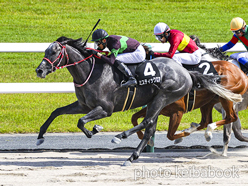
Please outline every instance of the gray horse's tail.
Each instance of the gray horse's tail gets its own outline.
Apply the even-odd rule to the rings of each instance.
[[[223,76],[215,75],[206,75],[199,73],[201,72],[193,71],[189,71],[189,75],[190,74],[193,81],[193,89],[200,89],[205,88],[223,98],[229,100],[233,102],[241,102],[243,98],[242,98],[241,94],[236,94],[227,89],[226,89],[221,85],[217,83],[221,78]]]
[[[241,128],[240,127],[235,125],[235,124],[234,122],[232,128],[235,136],[239,141],[248,142],[248,138],[243,135],[241,131]]]

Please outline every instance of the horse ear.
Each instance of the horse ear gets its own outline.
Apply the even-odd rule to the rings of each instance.
[[[78,39],[74,40],[77,42],[82,42],[82,38],[80,38]]]
[[[71,40],[67,43],[70,45],[80,45],[82,42],[82,38],[80,38],[75,40]]]
[[[70,40],[67,38],[68,37],[62,36],[60,37],[55,41],[62,43],[60,42],[63,42]]]

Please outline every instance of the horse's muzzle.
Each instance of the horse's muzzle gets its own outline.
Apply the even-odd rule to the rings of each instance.
[[[46,77],[46,75],[52,72],[52,68],[51,70],[52,66],[51,65],[46,63],[47,62],[42,61],[38,67],[36,69],[37,77],[44,78]]]
[[[36,68],[37,77],[44,78],[45,78],[44,73],[42,69],[37,68],[37,70]]]

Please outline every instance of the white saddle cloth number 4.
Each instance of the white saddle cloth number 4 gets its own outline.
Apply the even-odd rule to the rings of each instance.
[[[147,63],[144,71],[144,76],[155,76],[156,74],[156,73],[153,68],[151,63]]]

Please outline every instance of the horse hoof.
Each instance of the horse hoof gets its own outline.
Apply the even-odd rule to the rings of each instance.
[[[119,144],[121,141],[122,140],[116,137],[114,137],[111,141],[112,143]]]
[[[154,147],[154,140],[150,139],[147,144],[148,145],[152,147]]]
[[[97,131],[95,132],[100,132],[103,128],[103,127],[99,125],[95,125],[93,128],[93,130]]]
[[[191,133],[196,131],[197,129],[200,125],[200,124],[192,122],[191,124],[192,132]]]
[[[175,140],[174,139],[174,144],[177,144],[182,142],[183,140],[183,138],[179,138]]]
[[[205,134],[205,138],[208,143],[212,138],[212,134],[209,130],[208,133],[206,130]]]
[[[222,153],[221,156],[226,157],[227,157],[227,153]]]
[[[37,139],[37,143],[36,144],[37,146],[41,145],[44,141],[46,139],[42,138],[41,139]]]
[[[124,162],[122,166],[131,166],[133,164],[128,160]]]

